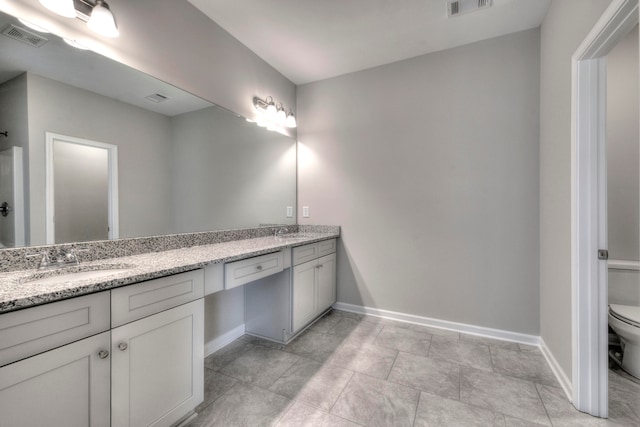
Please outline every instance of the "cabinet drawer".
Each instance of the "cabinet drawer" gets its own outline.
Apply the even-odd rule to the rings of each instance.
[[[329,254],[336,252],[336,239],[327,240],[293,248],[293,266],[298,265]]]
[[[204,297],[204,271],[200,269],[144,282],[111,290],[111,326],[115,327],[200,298]]]
[[[293,266],[298,265],[309,261],[318,258],[318,246],[317,242],[312,244],[306,245],[293,248]]]
[[[4,314],[0,316],[0,366],[55,348],[110,329],[109,314],[109,291],[84,296]]]
[[[322,257],[323,256],[336,252],[336,239],[332,239],[330,240],[322,241],[317,243],[318,245],[318,256]]]
[[[225,289],[230,289],[279,272],[283,271],[283,252],[278,252],[225,264]]]

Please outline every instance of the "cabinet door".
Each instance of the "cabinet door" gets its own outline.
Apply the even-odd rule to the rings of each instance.
[[[116,328],[112,330],[112,424],[119,427],[134,426],[169,426],[182,418],[204,400],[204,300],[200,299],[190,303],[179,306]]]
[[[318,260],[317,273],[317,293],[318,297],[316,309],[318,314],[319,314],[331,306],[336,300],[336,283],[335,279],[336,273],[336,253],[323,257]]]
[[[17,362],[0,368],[0,425],[28,427],[55,426],[76,427],[108,427],[110,423],[110,359],[108,351],[110,344],[110,332],[105,332]]]
[[[293,286],[293,332],[295,332],[312,320],[316,313],[315,280],[317,261],[314,260],[294,267]]]

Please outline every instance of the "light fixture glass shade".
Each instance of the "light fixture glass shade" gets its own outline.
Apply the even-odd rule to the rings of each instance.
[[[281,124],[283,124],[285,121],[287,116],[285,110],[284,110],[281,105],[277,110],[276,116],[276,120]]]
[[[61,16],[69,18],[76,18],[76,12],[73,0],[38,0],[42,5],[49,10]]]
[[[297,127],[297,123],[295,117],[291,111],[290,111],[287,116],[285,122],[285,126],[291,128],[295,128]]]
[[[275,104],[271,98],[270,102],[269,99],[270,97],[267,98],[267,102],[266,113],[268,118],[272,120],[276,117],[277,110]]]
[[[87,23],[88,27],[95,32],[106,37],[115,38],[119,36],[119,32],[113,15],[111,12],[107,3],[101,0],[97,0],[97,1],[91,13],[90,19]]]

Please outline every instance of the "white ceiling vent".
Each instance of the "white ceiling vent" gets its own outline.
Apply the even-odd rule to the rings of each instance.
[[[144,98],[155,103],[160,103],[165,101],[169,99],[167,96],[158,93],[150,95]]]
[[[491,7],[492,3],[492,0],[447,0],[447,6],[448,16],[451,17],[460,15]]]
[[[1,34],[34,47],[40,47],[49,41],[49,40],[37,34],[25,29],[12,24],[10,24],[2,30]]]

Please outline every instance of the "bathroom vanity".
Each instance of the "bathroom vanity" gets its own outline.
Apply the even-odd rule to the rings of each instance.
[[[0,273],[0,409],[2,424],[26,426],[54,425],[77,426],[170,426],[189,418],[203,398],[205,295],[245,286],[245,322],[247,332],[281,342],[288,342],[335,302],[335,251],[337,232],[305,234],[286,238],[260,237],[110,259],[106,265],[129,266],[99,277],[43,284],[33,285],[34,270]],[[89,268],[106,264],[104,259],[83,264]]]

